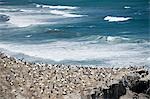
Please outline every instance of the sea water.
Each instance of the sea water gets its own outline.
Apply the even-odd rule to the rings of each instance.
[[[23,58],[28,61],[35,62],[39,62],[63,64],[93,65],[106,66],[118,66],[141,65],[150,65],[150,43],[149,41],[150,37],[149,14],[150,10],[149,6],[150,2],[147,0],[59,0],[0,0],[0,50],[13,56],[17,58]]]

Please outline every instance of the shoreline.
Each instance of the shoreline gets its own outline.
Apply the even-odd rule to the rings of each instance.
[[[103,67],[86,67],[69,65],[57,64],[44,64],[32,63],[21,60],[16,60],[15,58],[7,56],[3,53],[0,52],[0,66],[1,70],[0,75],[0,98],[5,99],[41,99],[97,99],[133,99],[133,97],[142,97],[142,99],[149,99],[150,97],[150,70],[143,66],[139,67],[123,67],[119,68]]]

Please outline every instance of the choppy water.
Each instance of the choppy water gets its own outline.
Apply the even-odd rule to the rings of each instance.
[[[63,0],[59,1],[53,0],[0,0],[0,50],[10,54],[16,57],[20,58],[24,57],[27,61],[40,62],[54,63],[73,64],[94,65],[96,64],[106,66],[113,66],[120,65],[118,66],[135,65],[150,65],[150,46],[149,37],[150,39],[149,15],[150,9],[148,0],[83,0]]]

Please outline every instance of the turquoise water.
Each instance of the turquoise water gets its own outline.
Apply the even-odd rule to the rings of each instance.
[[[132,65],[150,65],[150,51],[149,49],[150,45],[149,40],[150,36],[149,17],[149,0],[100,0],[102,1],[96,0],[63,0],[59,1],[53,0],[0,0],[0,50],[13,56],[20,58],[24,57],[24,59],[29,61],[36,62],[56,63],[71,64],[94,65],[114,66],[119,65],[119,66]]]

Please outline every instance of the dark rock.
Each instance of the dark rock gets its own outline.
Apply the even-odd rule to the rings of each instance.
[[[146,81],[136,81],[136,83],[131,86],[130,89],[132,91],[138,93],[144,93],[144,94],[150,93],[149,91],[150,85],[150,80]],[[150,94],[149,94],[149,95],[150,95]]]
[[[122,80],[123,86],[127,87],[128,85],[128,81],[124,76]]]
[[[149,74],[148,71],[142,70],[138,71],[135,72],[140,74],[140,75],[144,73],[147,75]]]
[[[91,94],[91,98],[89,99],[100,99],[101,95],[100,96],[101,91],[99,90],[100,91],[95,91],[95,93]]]
[[[92,99],[96,99],[96,94],[92,94],[91,97]]]
[[[126,89],[122,82],[119,82],[119,84],[115,84],[111,85],[109,89],[104,89],[103,92],[104,93],[103,98],[106,99],[119,99],[119,97],[126,94]]]
[[[129,87],[133,86],[136,82],[137,81],[141,78],[139,76],[134,74],[135,75],[129,75],[123,78],[122,81],[125,87]]]

